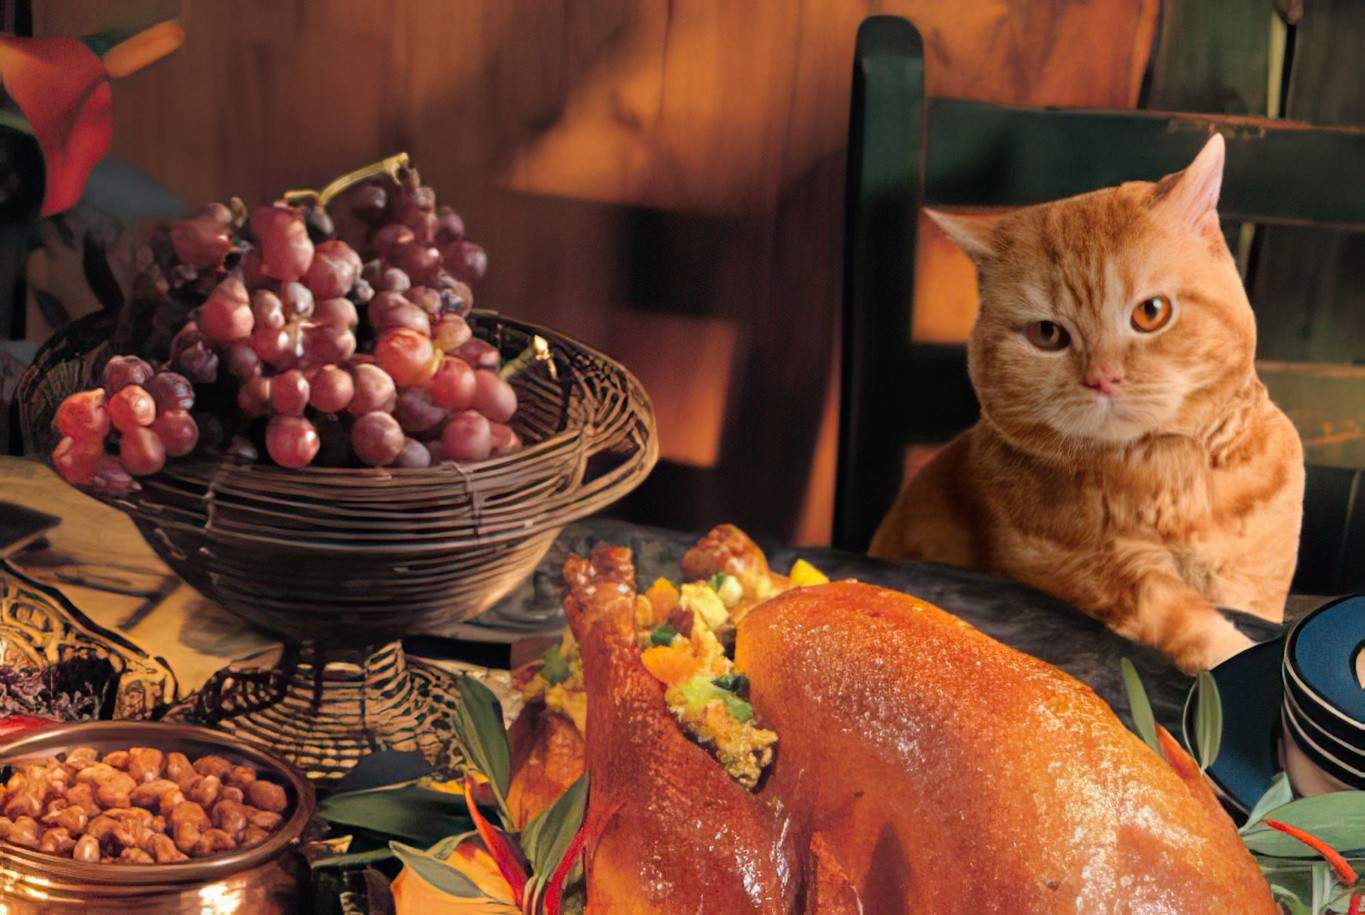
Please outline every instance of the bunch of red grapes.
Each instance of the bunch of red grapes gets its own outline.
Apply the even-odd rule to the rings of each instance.
[[[104,367],[103,387],[71,395],[60,407],[55,421],[63,437],[52,455],[56,469],[73,484],[115,493],[138,488],[133,477],[158,473],[170,458],[219,447],[237,458],[256,460],[262,449],[275,464],[289,468],[366,465],[419,468],[443,461],[470,462],[516,451],[522,443],[508,424],[518,408],[515,391],[503,376],[499,350],[473,336],[466,317],[474,299],[469,283],[482,278],[488,262],[482,248],[465,239],[462,220],[405,166],[394,183],[366,185],[353,194],[355,211],[369,227],[366,243],[375,256],[368,263],[335,233],[324,209],[274,203],[251,212],[214,203],[171,228],[147,286],[157,304],[157,330],[174,332],[161,359],[115,356]],[[166,321],[178,302],[184,318]]]

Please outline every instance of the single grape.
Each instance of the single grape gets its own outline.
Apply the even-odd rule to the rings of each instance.
[[[178,259],[183,263],[197,270],[203,270],[221,265],[232,244],[228,226],[211,215],[201,215],[175,223],[169,231],[170,241]]]
[[[378,278],[379,282],[371,281],[377,291],[389,291],[402,292],[411,288],[411,280],[407,273],[396,267],[386,266]]]
[[[438,221],[436,238],[437,242],[446,245],[455,240],[463,239],[465,235],[465,227],[462,219],[451,207],[443,205],[437,208],[436,213]]]
[[[310,239],[316,244],[332,238],[335,233],[335,225],[330,215],[325,208],[318,206],[311,206],[304,209],[304,219]]]
[[[405,244],[393,246],[390,250],[390,258],[396,266],[405,271],[414,281],[421,283],[434,276],[442,264],[442,252],[433,246],[415,240]]]
[[[280,297],[285,314],[291,317],[308,318],[314,314],[315,298],[313,291],[307,286],[299,282],[281,283]]]
[[[185,375],[195,383],[210,384],[217,380],[219,362],[218,355],[213,351],[207,341],[201,338],[184,348],[174,360],[174,365]]]
[[[351,371],[354,385],[354,394],[348,409],[354,415],[363,415],[376,411],[389,412],[393,410],[396,404],[396,387],[393,378],[379,366],[365,363],[353,364]]]
[[[184,409],[177,408],[161,412],[150,428],[157,434],[164,446],[166,455],[177,457],[186,455],[193,451],[199,439],[199,429],[191,415]]]
[[[377,293],[368,304],[366,310],[367,321],[372,327],[383,324],[388,312],[402,307],[411,306],[412,302],[406,297],[405,293],[396,291],[382,291]]]
[[[281,466],[294,469],[305,467],[312,462],[319,450],[321,442],[313,423],[300,416],[275,416],[269,421],[266,432],[266,449],[273,461]]]
[[[402,327],[386,331],[375,344],[374,355],[380,367],[388,373],[398,387],[413,387],[422,385],[434,374],[437,364],[434,358],[436,354],[430,337],[410,328]]]
[[[298,280],[305,274],[313,258],[314,248],[300,211],[286,205],[276,204],[257,208],[250,216],[250,231],[257,240],[262,260],[262,272],[268,276],[283,281]]]
[[[487,418],[475,411],[470,410],[456,414],[444,428],[441,439],[442,448],[449,458],[456,461],[479,461],[485,459],[490,455],[492,448],[491,426]]]
[[[483,247],[462,239],[450,243],[441,251],[444,267],[457,279],[466,283],[476,282],[485,276],[488,265],[487,255]]]
[[[214,343],[222,345],[243,340],[250,336],[254,323],[253,313],[246,289],[240,277],[232,273],[216,287],[201,307],[198,324],[205,336]]]
[[[475,371],[463,360],[454,356],[446,356],[424,389],[429,395],[433,403],[451,412],[458,412],[471,408],[474,401],[476,386]]]
[[[388,204],[388,195],[386,189],[378,183],[369,183],[355,190],[350,197],[350,204],[352,212],[364,222],[374,225],[384,221]]]
[[[229,441],[226,451],[227,455],[236,459],[253,463],[259,459],[259,454],[255,445],[243,436],[235,436]]]
[[[121,432],[126,433],[151,424],[156,415],[156,403],[150,394],[139,385],[128,385],[108,400],[106,408],[110,422]]]
[[[279,415],[301,416],[309,402],[310,384],[299,369],[292,369],[274,376],[270,383],[270,403],[274,412]]]
[[[345,327],[328,324],[318,324],[305,327],[303,333],[301,365],[310,367],[332,363],[344,363],[354,354],[357,343],[354,333]]]
[[[428,287],[416,287],[407,291],[407,298],[433,318],[442,311],[442,298],[440,292]]]
[[[331,298],[346,295],[358,277],[361,269],[358,257],[344,241],[332,239],[316,246],[313,258],[305,275],[305,282],[316,298]]]
[[[362,415],[355,422],[351,431],[351,443],[353,451],[362,462],[374,466],[384,466],[394,461],[402,451],[407,439],[397,420],[390,414],[376,411]]]
[[[261,361],[272,365],[283,358],[289,348],[290,336],[283,326],[278,328],[271,328],[267,326],[262,326],[255,329],[250,340],[250,346]]]
[[[260,359],[249,343],[236,343],[229,346],[225,351],[225,356],[227,368],[230,374],[238,378],[250,378],[259,375],[262,370]]]
[[[420,177],[416,168],[409,165],[400,167],[397,172],[397,178],[401,189],[409,193],[417,189],[421,184]]]
[[[104,452],[102,441],[93,439],[78,439],[68,436],[62,438],[52,453],[51,458],[53,466],[63,478],[73,485],[81,486],[90,485],[98,471]]]
[[[145,476],[157,473],[164,467],[167,452],[161,438],[151,428],[138,427],[130,431],[125,431],[120,441],[119,450],[119,459],[125,469],[133,476]]]
[[[515,389],[492,370],[478,370],[476,374],[473,407],[494,422],[505,423],[516,413],[517,401]]]
[[[410,243],[416,238],[410,228],[400,223],[392,223],[385,226],[376,232],[373,239],[374,248],[381,256],[388,260],[392,260],[392,252],[396,247]]]
[[[355,306],[348,298],[338,298],[324,299],[318,303],[313,315],[314,322],[321,324],[328,324],[347,329],[353,329],[358,324],[358,314]]]
[[[432,334],[438,348],[446,353],[455,353],[471,339],[472,332],[468,324],[463,317],[453,313],[443,315],[436,323]]]
[[[346,409],[351,402],[355,392],[355,385],[351,374],[336,365],[324,365],[313,370],[309,377],[310,392],[309,401],[314,408],[324,413],[336,413]]]
[[[425,311],[413,304],[407,303],[377,311],[373,310],[367,312],[371,319],[371,325],[378,334],[394,328],[409,328],[428,338],[431,334],[431,323]]]
[[[446,419],[447,413],[441,406],[435,404],[425,389],[413,388],[403,392],[398,396],[393,414],[405,432],[411,434],[429,431]]]
[[[155,401],[158,413],[176,409],[192,410],[195,400],[194,388],[187,378],[178,373],[165,371],[157,374],[148,381],[145,388]]]
[[[106,394],[112,396],[127,385],[143,385],[153,376],[154,370],[147,362],[135,356],[112,356],[103,368],[102,380]]]
[[[490,344],[477,338],[471,338],[459,347],[457,354],[474,368],[497,370],[501,365],[501,357],[499,351]]]
[[[244,381],[238,391],[237,398],[237,404],[242,413],[250,417],[267,415],[270,411],[272,378],[257,376]]]
[[[405,442],[404,447],[396,459],[392,462],[392,466],[412,469],[427,468],[432,462],[432,457],[427,447],[415,439],[409,438]]]
[[[462,317],[467,316],[471,309],[474,301],[473,293],[469,286],[463,283],[452,280],[450,287],[441,289],[442,306],[441,310],[443,314],[455,314]]]
[[[279,296],[267,289],[257,289],[251,296],[251,307],[255,329],[266,327],[273,329],[282,328],[286,322],[286,317],[283,304]]]
[[[492,456],[499,456],[519,451],[522,446],[519,436],[507,425],[490,421],[492,444]]]
[[[363,304],[369,302],[375,292],[373,288],[368,282],[363,279],[358,279],[346,296],[357,304]]]
[[[64,436],[82,442],[89,441],[102,442],[107,435],[111,424],[109,414],[105,407],[105,391],[102,387],[69,395],[60,406],[54,419],[59,430]]]

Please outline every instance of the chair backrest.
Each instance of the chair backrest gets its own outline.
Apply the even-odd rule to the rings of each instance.
[[[1213,130],[1227,140],[1227,163],[1219,211],[1226,220],[1289,225],[1317,225],[1365,232],[1365,130],[1229,115],[1016,107],[925,97],[923,44],[913,24],[896,17],[875,15],[859,28],[854,64],[847,174],[842,385],[834,537],[840,547],[863,550],[901,483],[905,447],[915,443],[942,443],[976,421],[977,405],[967,377],[964,346],[912,341],[916,222],[921,206],[1020,206],[1081,193],[1130,180],[1153,180],[1188,165]]]

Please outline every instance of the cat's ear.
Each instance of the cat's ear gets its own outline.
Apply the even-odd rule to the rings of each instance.
[[[1182,171],[1167,176],[1157,183],[1154,198],[1154,211],[1180,227],[1200,233],[1209,229],[1218,230],[1217,208],[1223,176],[1225,157],[1225,144],[1222,135],[1214,132],[1191,164]]]
[[[950,214],[927,208],[923,211],[974,261],[979,262],[995,253],[994,233],[1002,214]]]

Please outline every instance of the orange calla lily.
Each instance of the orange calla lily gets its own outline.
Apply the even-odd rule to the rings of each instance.
[[[42,151],[46,171],[42,215],[47,216],[70,208],[80,199],[90,172],[110,148],[113,128],[110,78],[126,76],[173,51],[184,41],[184,30],[172,20],[147,28],[106,50],[103,61],[83,41],[68,37],[29,38],[0,34],[0,79],[5,91],[23,113]]]
[[[106,70],[100,59],[77,39],[65,37],[28,38],[0,34],[0,82],[28,120],[41,149],[46,167],[44,198],[41,211],[44,216],[66,210],[78,202],[92,168],[109,150],[112,137],[112,95]]]

